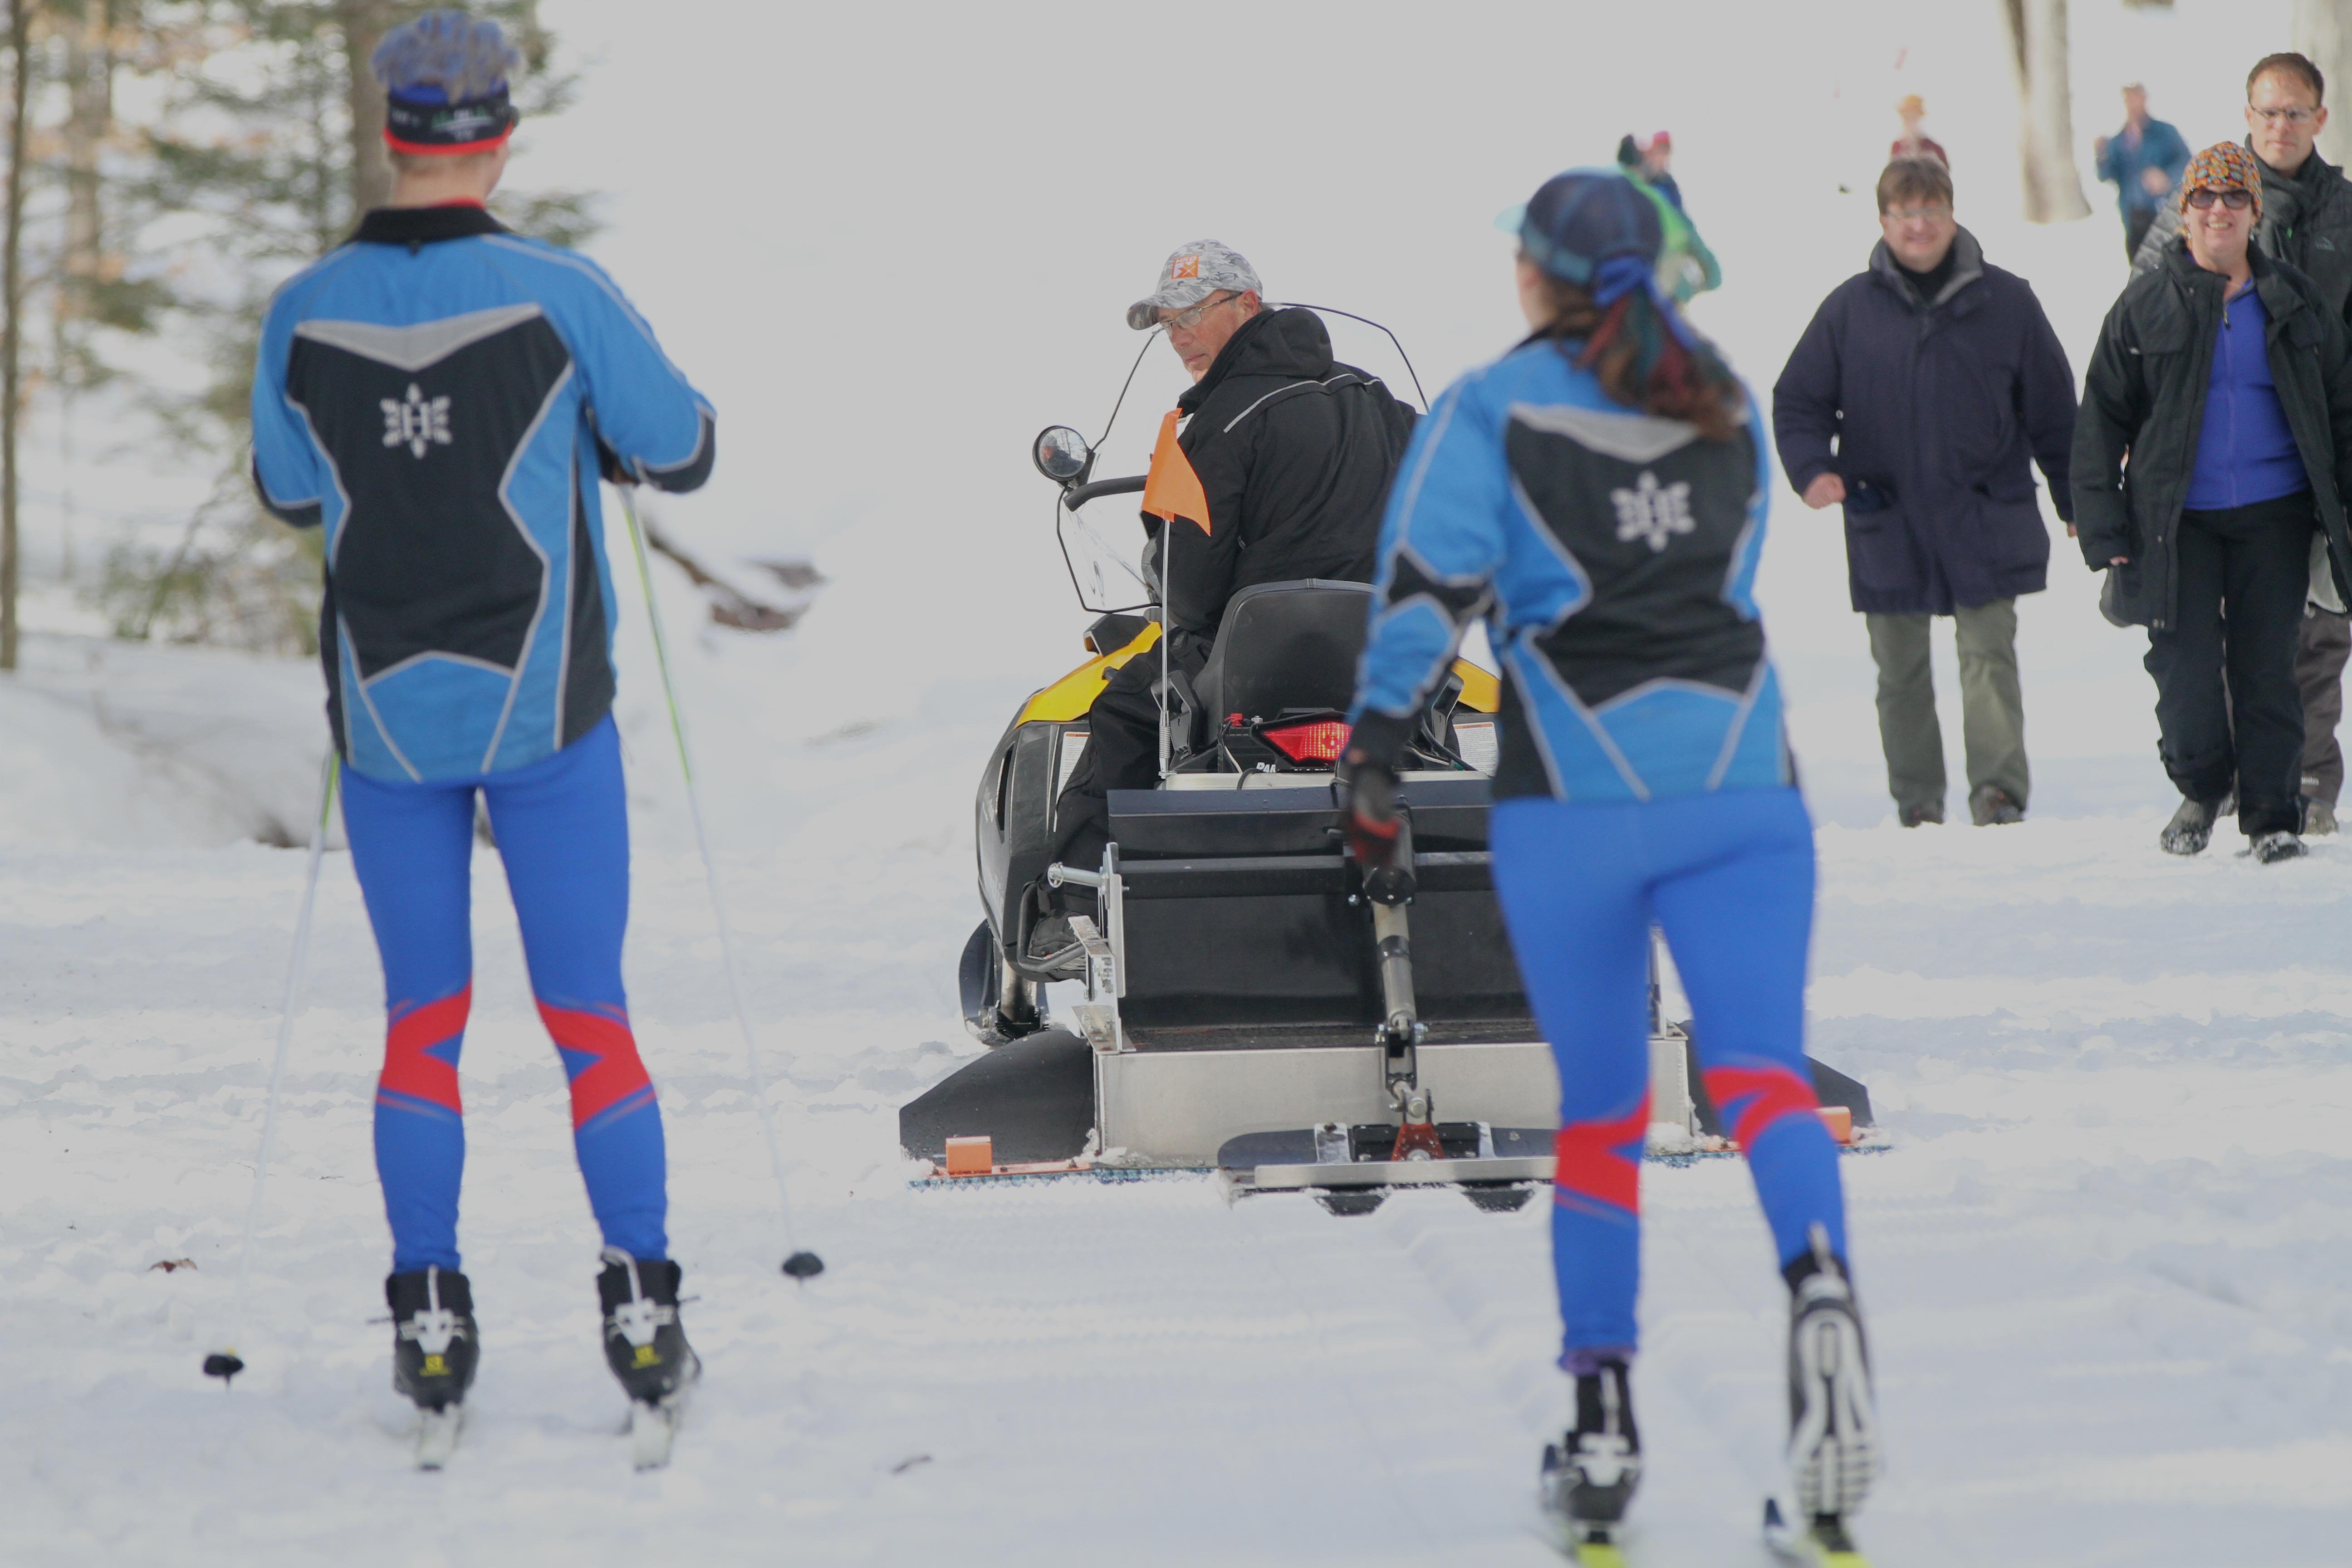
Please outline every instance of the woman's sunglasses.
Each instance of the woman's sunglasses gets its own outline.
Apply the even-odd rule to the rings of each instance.
[[[2208,187],[2195,190],[2189,194],[2187,199],[2189,205],[2201,210],[2212,207],[2218,200],[2230,210],[2244,210],[2252,205],[2252,197],[2250,192],[2242,188],[2216,189]]]

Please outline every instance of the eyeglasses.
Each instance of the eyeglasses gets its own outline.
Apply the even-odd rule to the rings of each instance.
[[[2315,109],[2300,107],[2274,108],[2259,108],[2249,105],[2250,111],[2261,119],[2266,126],[2274,126],[2283,121],[2287,124],[2298,129],[2315,119],[2319,111]]]
[[[1239,299],[1240,294],[1227,293],[1223,298],[1210,300],[1163,321],[1160,324],[1168,331],[1181,330],[1189,331],[1194,330],[1209,310]]]
[[[1943,204],[1930,206],[1888,209],[1884,216],[1898,222],[1929,222],[1939,221],[1951,217],[1952,208]]]
[[[2244,210],[2252,205],[2252,197],[2250,192],[2242,188],[2218,189],[2204,187],[2189,192],[2186,199],[2190,206],[2202,210],[2211,209],[2217,200],[2230,210]]]

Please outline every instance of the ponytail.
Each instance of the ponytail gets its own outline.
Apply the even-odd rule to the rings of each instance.
[[[1611,400],[1651,416],[1687,422],[1709,441],[1729,441],[1747,418],[1746,399],[1735,377],[1712,346],[1680,331],[1664,316],[1666,310],[1646,288],[1629,289],[1603,309],[1590,290],[1548,274],[1543,279],[1555,310],[1541,335],[1555,340],[1579,368],[1591,371]]]

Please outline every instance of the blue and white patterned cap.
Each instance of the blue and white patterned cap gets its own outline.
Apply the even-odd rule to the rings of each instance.
[[[1133,330],[1148,330],[1159,325],[1158,311],[1162,309],[1181,310],[1199,303],[1219,290],[1264,293],[1257,274],[1243,256],[1217,241],[1205,239],[1179,247],[1163,263],[1154,292],[1128,308],[1127,321]]]

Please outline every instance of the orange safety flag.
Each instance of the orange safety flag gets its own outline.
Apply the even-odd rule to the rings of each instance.
[[[1141,510],[1170,521],[1181,518],[1193,522],[1206,534],[1213,532],[1208,506],[1202,484],[1177,439],[1177,428],[1181,412],[1172,410],[1164,416],[1153,454],[1141,502]]]

